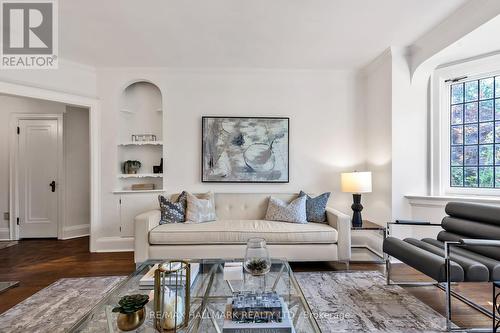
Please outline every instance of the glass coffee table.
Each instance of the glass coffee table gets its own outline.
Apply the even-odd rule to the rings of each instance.
[[[263,277],[254,277],[245,272],[243,281],[233,281],[229,283],[223,279],[223,269],[225,261],[243,261],[241,260],[191,260],[191,262],[200,264],[199,272],[191,288],[190,318],[188,326],[177,332],[201,332],[205,333],[214,332],[219,333],[223,332],[224,313],[228,298],[232,297],[233,292],[244,291],[276,291],[286,304],[296,333],[320,333],[321,331],[309,306],[286,260],[273,260],[270,272]],[[115,307],[122,296],[130,294],[149,294],[153,288],[143,289],[139,287],[139,281],[154,265],[163,261],[148,261],[142,265],[132,274],[105,295],[101,301],[72,327],[68,332],[120,332],[116,325],[117,314],[110,311]],[[134,332],[155,332],[153,316],[153,300],[146,305],[146,321]]]

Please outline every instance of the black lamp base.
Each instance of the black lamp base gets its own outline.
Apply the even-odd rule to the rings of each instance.
[[[362,217],[361,212],[363,209],[363,207],[361,203],[361,194],[353,194],[353,203],[351,207],[353,211],[352,222],[352,226],[355,227],[361,227],[362,225]]]

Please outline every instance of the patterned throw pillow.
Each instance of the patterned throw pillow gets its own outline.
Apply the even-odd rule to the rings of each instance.
[[[212,221],[216,220],[215,205],[214,194],[211,192],[210,192],[196,196],[190,193],[187,193],[187,202],[186,221],[193,223],[200,223],[205,222]]]
[[[306,197],[300,197],[294,200],[288,204],[281,200],[276,198],[270,197],[269,200],[268,207],[265,219],[272,221],[278,221],[298,223],[307,223],[306,206]]]
[[[314,198],[311,197],[304,192],[300,190],[299,197],[305,196],[307,198],[306,205],[307,221],[312,222],[327,223],[326,214],[326,206],[329,199],[331,193],[329,192],[324,193]]]
[[[176,201],[170,200],[161,195],[158,196],[160,207],[161,213],[160,224],[173,223],[178,223],[185,222],[185,218],[187,202],[187,192],[183,191],[179,196]]]

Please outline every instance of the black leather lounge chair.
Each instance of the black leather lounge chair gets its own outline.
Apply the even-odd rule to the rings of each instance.
[[[430,277],[436,281],[436,285],[445,290],[447,327],[448,331],[463,330],[452,325],[451,316],[451,297],[454,296],[476,309],[492,317],[493,312],[452,291],[451,282],[485,282],[500,281],[500,207],[489,205],[467,203],[449,202],[445,209],[447,216],[443,218],[441,226],[444,230],[438,233],[437,239],[427,238],[420,240],[412,238],[401,239],[390,237],[390,225],[388,229],[388,237],[384,240],[383,249],[386,254],[386,265],[387,283],[392,284],[390,273],[390,257],[396,258]],[[415,285],[420,283],[411,283]]]

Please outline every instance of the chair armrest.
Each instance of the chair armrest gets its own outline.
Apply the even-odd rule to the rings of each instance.
[[[328,206],[326,209],[327,220],[330,226],[336,229],[338,233],[338,239],[337,243],[338,251],[338,261],[349,261],[351,257],[351,220],[350,216]]]
[[[160,210],[153,210],[141,214],[135,217],[134,222],[134,259],[135,263],[139,263],[143,262],[147,260],[149,256],[149,231],[155,227],[159,225],[161,215]]]
[[[469,246],[499,246],[500,248],[500,240],[480,239],[460,239],[459,242],[460,245]]]

